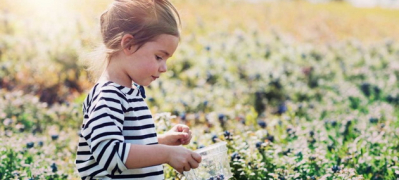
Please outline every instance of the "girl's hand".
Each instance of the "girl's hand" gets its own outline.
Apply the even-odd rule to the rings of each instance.
[[[188,126],[181,124],[176,124],[172,129],[167,132],[163,134],[158,136],[158,141],[160,144],[173,145],[188,145],[191,139],[192,138],[190,129]]]
[[[167,163],[180,173],[183,174],[183,171],[189,171],[198,167],[202,159],[201,155],[193,151],[192,151],[180,146],[168,146],[172,149],[169,152],[168,160]]]

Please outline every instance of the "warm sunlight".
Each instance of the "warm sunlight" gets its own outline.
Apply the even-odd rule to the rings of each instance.
[[[13,10],[13,12],[17,12],[21,15],[26,17],[27,18],[41,18],[37,20],[39,20],[42,18],[50,18],[55,17],[55,15],[65,14],[67,12],[67,8],[66,7],[67,1],[63,0],[56,0],[58,1],[50,0],[22,0],[16,1],[6,0],[4,3],[9,7],[18,7],[18,9]]]
[[[399,0],[0,0],[0,180],[19,179],[77,180],[82,179],[122,179],[209,180],[252,180],[267,179],[336,180],[340,179],[363,180],[399,179],[399,8]],[[156,49],[170,50],[169,43],[177,47],[171,59],[166,62]],[[121,53],[125,42],[133,47],[140,45],[133,53]],[[133,35],[133,40],[122,41],[125,34]],[[164,34],[175,35],[172,39],[159,38]],[[181,21],[179,25],[173,9],[177,10]]]

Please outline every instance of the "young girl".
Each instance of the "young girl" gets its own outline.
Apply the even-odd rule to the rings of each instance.
[[[76,160],[77,169],[82,179],[164,179],[162,163],[167,163],[179,172],[187,171],[198,166],[201,160],[200,155],[179,145],[189,144],[191,137],[190,129],[184,125],[177,125],[163,135],[157,135],[152,117],[147,105],[143,99],[145,98],[143,86],[148,86],[167,70],[166,61],[176,50],[179,40],[178,22],[180,22],[179,15],[171,3],[166,0],[115,0],[108,9],[101,16],[101,32],[106,56],[103,68],[101,68],[101,62],[96,61],[91,65],[91,70],[100,70],[100,76],[97,82],[88,95],[83,104],[84,119],[81,128]]]

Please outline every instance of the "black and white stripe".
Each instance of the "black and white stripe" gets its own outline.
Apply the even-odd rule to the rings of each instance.
[[[151,113],[147,105],[141,96],[138,88],[128,88],[112,82],[107,82],[103,83],[97,83],[92,89],[86,98],[83,104],[83,108],[84,118],[80,135],[76,161],[76,165],[80,176],[84,179],[138,179],[147,180],[164,179],[163,170],[163,165],[158,165],[149,167],[134,169],[127,169],[125,165],[130,148],[130,144],[140,144],[149,145],[158,144],[156,131]]]

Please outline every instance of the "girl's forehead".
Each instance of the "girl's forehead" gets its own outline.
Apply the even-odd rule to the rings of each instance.
[[[157,37],[153,39],[153,40],[146,43],[145,43],[143,47],[145,47],[152,51],[157,51],[157,52],[165,54],[167,56],[172,56],[178,45],[179,39],[177,36],[165,34],[162,34]]]
[[[179,37],[174,35],[166,34],[161,34],[157,36],[154,38],[154,41],[166,41],[177,40],[175,39],[179,40]]]

